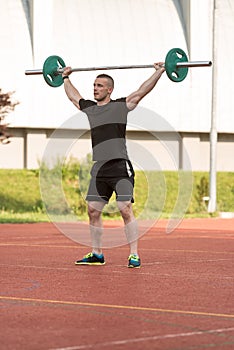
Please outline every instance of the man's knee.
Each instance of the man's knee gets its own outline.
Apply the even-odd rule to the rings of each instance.
[[[119,210],[123,218],[123,219],[128,221],[134,217],[132,207],[132,203],[128,201],[126,202],[127,201],[122,202],[124,201],[119,201],[117,202]]]
[[[90,219],[98,219],[101,215],[103,208],[105,204],[101,202],[89,202],[88,205],[88,214]]]

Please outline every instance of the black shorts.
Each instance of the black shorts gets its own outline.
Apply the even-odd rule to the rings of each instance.
[[[87,201],[101,201],[107,203],[111,197],[114,191],[116,194],[116,201],[129,201],[134,202],[133,194],[134,186],[134,173],[131,162],[129,160],[117,159],[105,163],[100,165],[100,163],[95,163],[91,171],[92,176],[86,198]]]

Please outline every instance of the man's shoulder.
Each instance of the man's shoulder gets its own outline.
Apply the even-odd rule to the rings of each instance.
[[[117,102],[116,105],[120,107],[117,107],[122,109],[120,110],[122,110],[126,113],[128,113],[130,110],[127,105],[127,97],[122,97],[120,98],[119,98],[115,100],[111,101],[113,102]]]
[[[111,100],[111,102],[126,102],[126,97],[120,97],[122,98],[118,98],[114,100]]]
[[[82,110],[88,108],[92,106],[96,105],[96,102],[95,102],[91,100],[87,100],[82,98],[83,99],[80,99],[79,103],[81,111]]]

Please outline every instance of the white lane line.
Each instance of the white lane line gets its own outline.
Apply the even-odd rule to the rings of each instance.
[[[109,342],[100,343],[83,345],[72,346],[72,347],[59,348],[49,349],[52,350],[78,350],[89,349],[94,348],[98,346],[106,347],[118,345],[124,345],[132,343],[136,343],[155,340],[159,340],[176,338],[183,337],[189,337],[199,335],[230,332],[234,330],[234,328],[224,328],[222,329],[207,330],[192,332],[185,333],[169,334],[161,335],[157,336],[128,339],[121,340]]]

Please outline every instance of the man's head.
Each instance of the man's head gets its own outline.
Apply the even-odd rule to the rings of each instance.
[[[106,74],[101,74],[97,76],[94,83],[94,99],[99,102],[104,101],[109,99],[112,92],[114,88],[114,81],[112,77]]]

